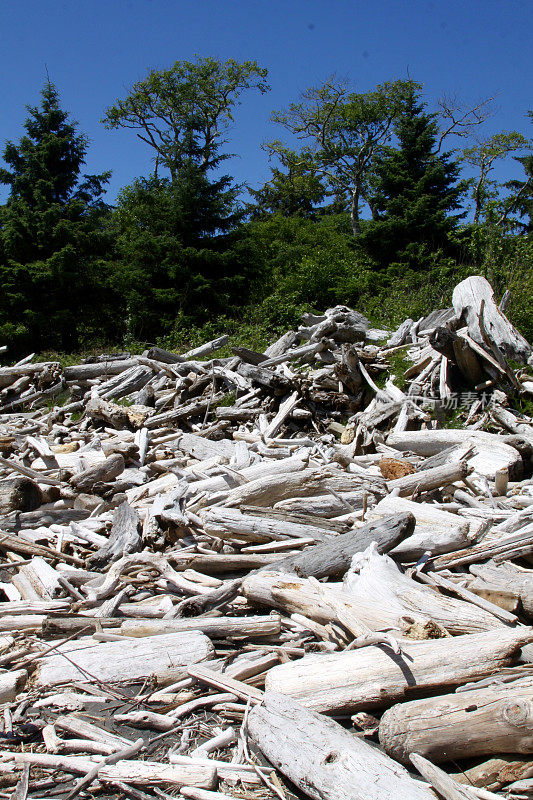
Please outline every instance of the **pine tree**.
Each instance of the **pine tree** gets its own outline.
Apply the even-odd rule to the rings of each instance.
[[[20,347],[40,348],[49,346],[71,349],[77,346],[81,327],[102,311],[95,307],[99,298],[98,258],[104,255],[107,242],[101,222],[107,208],[100,198],[111,173],[80,176],[88,144],[86,137],[78,133],[67,112],[60,108],[58,93],[54,85],[47,82],[42,90],[40,107],[28,107],[29,115],[24,125],[26,133],[17,144],[8,142],[2,155],[10,169],[0,169],[0,182],[10,187],[10,194],[5,206],[0,209],[0,227],[3,257],[0,263],[0,276],[4,289],[0,310],[0,332],[13,348]]]
[[[451,253],[450,237],[463,214],[452,214],[460,208],[460,199],[465,190],[465,183],[457,182],[459,167],[448,155],[436,153],[437,129],[434,115],[426,113],[414,88],[404,102],[403,110],[395,125],[398,147],[384,146],[376,162],[372,178],[372,191],[369,200],[374,220],[367,222],[359,242],[382,269],[392,264],[401,264],[415,270],[423,270],[437,253]]]
[[[203,322],[210,314],[227,312],[230,304],[244,301],[249,291],[251,262],[244,243],[240,239],[239,228],[242,212],[237,203],[238,190],[227,175],[211,179],[192,155],[182,166],[176,180],[153,176],[139,179],[121,192],[114,217],[114,228],[117,239],[117,266],[121,293],[127,298],[128,335],[147,340],[171,331],[177,317]]]

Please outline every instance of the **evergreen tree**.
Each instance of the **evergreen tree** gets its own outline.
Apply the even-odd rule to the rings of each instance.
[[[452,214],[460,208],[460,199],[466,188],[464,182],[458,183],[459,166],[446,154],[436,154],[437,128],[434,115],[425,112],[416,90],[412,88],[403,104],[403,109],[395,124],[398,147],[385,146],[376,160],[371,180],[372,189],[369,201],[374,217],[367,224],[358,241],[381,268],[400,263],[416,270],[422,270],[437,253],[449,254],[451,250],[450,238],[463,214]]]
[[[523,167],[525,174],[524,180],[513,180],[505,184],[506,188],[510,189],[512,193],[507,200],[506,209],[501,221],[505,220],[510,214],[517,213],[521,219],[516,222],[517,227],[524,233],[530,235],[533,231],[533,155],[530,153],[524,156],[515,158]],[[529,118],[533,123],[533,111],[528,111]]]
[[[110,172],[99,175],[80,175],[88,144],[87,137],[76,133],[76,125],[70,122],[68,113],[60,108],[58,93],[53,84],[47,82],[41,92],[41,107],[28,107],[29,116],[24,125],[26,133],[17,144],[8,142],[2,155],[10,169],[0,169],[0,182],[10,187],[10,194],[6,204],[0,210],[1,251],[0,276],[4,291],[0,306],[0,335],[9,341],[11,348],[24,347],[39,348],[51,346],[69,350],[77,346],[80,330],[84,324],[90,323],[90,316],[99,316],[98,326],[102,327],[101,308],[97,309],[102,281],[100,257],[104,256],[108,242],[102,224],[106,208],[101,199]]]
[[[117,238],[117,263],[121,293],[127,300],[128,336],[148,340],[171,331],[177,317],[188,317],[197,322],[203,321],[209,314],[226,312],[231,304],[245,301],[249,288],[250,257],[237,229],[242,213],[237,204],[237,191],[228,175],[210,180],[193,157],[183,164],[177,179],[151,177],[139,179],[121,193],[114,217],[114,227]]]

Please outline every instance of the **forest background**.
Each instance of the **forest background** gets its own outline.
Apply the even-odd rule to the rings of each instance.
[[[458,96],[427,97],[423,84],[406,75],[375,84],[363,92],[350,79],[335,73],[311,84],[271,116],[278,135],[256,143],[269,156],[270,178],[261,185],[236,181],[230,168],[240,103],[253,95],[268,105],[269,69],[254,60],[199,55],[149,70],[100,112],[106,135],[125,130],[151,154],[150,170],[120,190],[112,203],[105,194],[113,173],[85,174],[90,142],[62,103],[59,88],[45,72],[38,104],[27,106],[24,131],[4,145],[0,182],[6,189],[0,212],[0,344],[8,344],[10,357],[33,350],[71,352],[94,347],[143,348],[147,342],[183,349],[224,332],[259,349],[276,334],[297,324],[301,311],[339,304],[354,306],[385,328],[449,303],[452,287],[468,274],[485,274],[499,294],[511,290],[510,316],[526,336],[533,339],[533,159],[531,141],[532,112],[524,108],[522,130],[493,130],[498,101],[496,94],[469,102]]]

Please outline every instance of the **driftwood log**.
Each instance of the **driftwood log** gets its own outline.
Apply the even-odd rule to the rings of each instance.
[[[382,746],[390,756],[408,765],[410,753],[419,753],[435,763],[451,760],[502,753],[533,754],[533,677],[528,676],[508,684],[496,684],[480,689],[398,704],[387,710],[381,719],[379,727],[379,739]]]
[[[386,647],[369,647],[349,652],[305,656],[298,661],[276,666],[268,672],[265,684],[266,690],[289,695],[310,709],[321,712],[350,714],[357,711],[388,706],[418,694],[446,691],[467,681],[478,680],[513,662],[513,658],[521,646],[533,640],[533,628],[514,630],[503,628],[484,633],[402,644],[402,653],[398,656]]]
[[[413,780],[405,769],[367,743],[355,737],[335,722],[304,708],[293,700],[273,692],[266,692],[263,704],[252,709],[248,718],[248,731],[251,738],[268,760],[307,795],[318,800],[432,800],[433,796],[431,791]]]

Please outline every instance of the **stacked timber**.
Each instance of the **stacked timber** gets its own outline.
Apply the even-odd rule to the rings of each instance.
[[[17,800],[109,796],[142,800],[180,795],[194,799],[289,797],[292,792],[334,800],[525,798],[533,795],[533,420],[524,412],[533,393],[532,349],[495,302],[491,286],[474,276],[455,287],[452,306],[417,321],[407,319],[395,333],[375,329],[364,316],[344,306],[305,316],[298,330],[288,332],[262,352],[231,346],[226,335],[181,355],[153,346],[142,355],[106,354],[69,367],[28,358],[0,369],[0,794]]]

